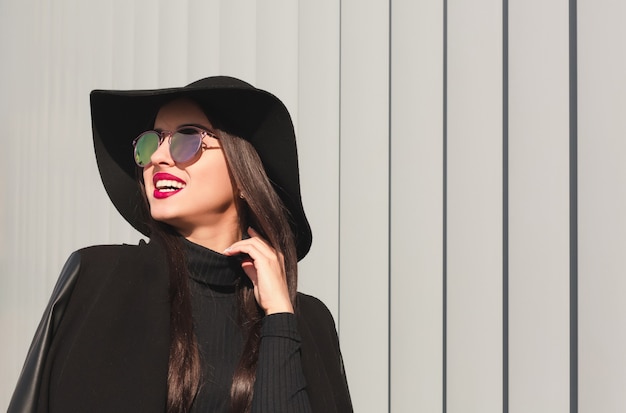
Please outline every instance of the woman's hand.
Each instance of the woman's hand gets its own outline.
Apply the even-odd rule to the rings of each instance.
[[[255,297],[257,302],[267,315],[286,312],[293,313],[293,307],[289,295],[284,268],[284,257],[273,248],[253,229],[249,227],[248,232],[251,238],[246,239],[236,242],[224,251],[224,255],[231,256],[239,254],[247,254],[250,258],[243,259],[242,266],[243,270],[253,283]]]

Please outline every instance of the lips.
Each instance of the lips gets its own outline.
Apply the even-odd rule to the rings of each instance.
[[[186,186],[186,182],[175,176],[167,173],[159,172],[154,175],[153,178],[154,190],[153,195],[155,199],[162,199],[167,198],[181,191]]]

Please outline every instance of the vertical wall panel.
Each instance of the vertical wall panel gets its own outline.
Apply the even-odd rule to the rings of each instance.
[[[447,303],[447,406],[450,413],[473,412],[500,412],[502,407],[502,164],[502,2],[491,0],[468,2],[450,0],[448,4],[448,111],[447,126],[448,130],[447,259],[448,292]]]
[[[256,86],[269,90],[280,98],[289,110],[297,131],[298,108],[298,2],[291,0],[275,0],[259,3],[257,9],[257,71]]]
[[[220,30],[220,47],[219,51],[220,67],[220,73],[229,74],[252,83],[256,83],[256,42],[257,20],[257,2],[253,0],[234,1],[220,0],[220,16],[219,20]]]
[[[357,1],[343,1],[341,7],[341,65],[340,194],[340,318],[344,356],[351,381],[350,385],[355,398],[355,411],[377,413],[388,410],[387,388],[388,384],[388,188],[389,129],[388,114],[389,79],[388,62],[389,16],[388,1],[361,2]]]
[[[443,342],[443,265],[443,8],[439,0],[418,2],[408,0],[392,2],[391,63],[391,224],[390,254],[391,264],[390,410],[394,412],[424,411],[425,412],[442,412]]]
[[[618,1],[598,1],[578,0],[578,104],[579,240],[579,412],[584,413],[598,412],[609,413],[623,412],[626,405],[626,353],[626,331],[625,327],[626,313],[626,215],[626,86],[626,55],[624,45],[626,38],[626,3]]]
[[[28,260],[25,250],[18,249],[26,242],[18,236],[23,233],[27,223],[17,219],[19,211],[27,210],[30,205],[20,202],[29,192],[29,187],[19,178],[27,173],[28,167],[20,158],[26,149],[19,140],[6,138],[8,132],[23,130],[22,139],[35,142],[37,135],[29,126],[36,123],[34,110],[28,106],[43,82],[36,69],[43,61],[36,51],[38,32],[25,30],[22,23],[28,18],[27,7],[30,3],[2,2],[0,6],[0,45],[3,57],[2,74],[0,78],[0,88],[3,92],[0,98],[0,120],[4,131],[2,141],[4,155],[12,154],[0,164],[0,172],[5,178],[0,186],[3,194],[0,204],[1,221],[0,228],[0,324],[3,331],[3,350],[0,355],[0,409],[6,410],[16,377],[27,351],[26,345],[30,340],[42,307],[36,306],[47,294],[46,288],[34,270],[42,261]],[[45,26],[47,20],[42,16],[36,16],[38,25]],[[30,78],[31,82],[18,82],[20,74]],[[30,285],[29,291],[25,291],[23,285]]]
[[[188,46],[189,53],[187,57],[188,61],[188,72],[187,79],[191,81],[205,77],[210,75],[219,73],[220,59],[219,57],[221,24],[220,21],[220,1],[216,0],[188,0]]]
[[[188,43],[189,32],[187,28],[188,10],[187,1],[178,1],[174,2],[166,0],[160,0],[158,10],[158,20],[154,22],[156,25],[155,29],[158,34],[158,85],[176,85],[186,84],[187,69]],[[185,58],[175,60],[177,64],[162,64],[176,58],[178,55]],[[180,22],[186,22],[181,28],[178,28]],[[138,11],[144,10],[141,7]]]
[[[298,128],[297,132],[302,193],[304,206],[313,231],[313,243],[310,252],[299,266],[299,284],[301,291],[314,295],[324,301],[338,322],[339,298],[338,286],[339,282],[339,146],[339,52],[340,11],[339,3],[334,0],[321,0],[313,2],[305,1],[299,3],[299,39]]]
[[[510,413],[569,413],[569,155],[568,10],[566,2],[550,3],[535,1],[510,2],[509,19],[510,40],[509,47],[509,195],[509,298],[510,308],[509,331]]]
[[[123,88],[132,86],[135,75],[135,59],[137,58],[135,48],[136,37],[134,32],[135,22],[135,15],[138,14],[134,2],[120,0],[112,1],[108,4],[110,20],[103,24],[101,38],[112,43],[101,49],[101,58],[98,63],[106,62],[111,71],[110,79],[115,79],[116,87]],[[93,18],[83,19],[86,30],[91,27],[98,24]],[[83,16],[89,16],[89,6],[87,2],[79,2],[84,9],[79,13]],[[89,77],[96,70],[93,67],[88,73]],[[115,21],[115,28],[111,23]]]
[[[182,58],[185,54],[177,53],[170,55],[163,55],[159,53],[160,47],[160,37],[169,36],[169,32],[175,29],[174,22],[170,21],[156,33],[152,30],[146,30],[146,24],[153,25],[160,21],[161,10],[155,6],[153,0],[135,0],[132,8],[134,12],[134,22],[132,34],[125,38],[120,38],[120,42],[134,40],[134,59],[132,63],[134,68],[134,84],[120,86],[116,77],[111,77],[112,88],[139,88],[146,89],[155,88],[158,84],[161,65],[169,66],[171,61],[176,61],[176,57]],[[118,27],[122,23],[113,18],[110,23],[113,29],[126,31],[131,28]],[[115,9],[124,9],[130,7],[131,2],[118,1]],[[195,36],[187,36],[192,38]]]

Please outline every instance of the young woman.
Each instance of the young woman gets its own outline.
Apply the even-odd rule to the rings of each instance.
[[[34,338],[8,412],[316,412],[350,412],[352,408],[333,319],[324,304],[312,297],[297,293],[297,261],[308,253],[313,238],[301,202],[295,137],[289,112],[277,97],[231,77],[210,77],[181,88],[141,91],[93,91],[91,97],[94,144],[100,174],[110,199],[127,221],[150,239],[149,244],[87,247],[70,255]]]

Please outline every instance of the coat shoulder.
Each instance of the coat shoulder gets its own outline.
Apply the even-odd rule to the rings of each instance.
[[[125,244],[113,245],[98,245],[86,247],[76,251],[73,255],[78,255],[81,269],[81,276],[90,278],[97,277],[106,277],[117,274],[128,276],[130,273],[137,280],[143,279],[146,281],[156,273],[160,273],[160,278],[168,273],[164,270],[167,266],[165,255],[158,244],[152,241],[148,243],[142,240],[138,244],[134,245]]]
[[[302,338],[301,349],[301,356],[304,372],[308,385],[307,389],[312,406],[313,412],[336,413],[344,413],[353,411],[337,334],[333,317],[326,305],[320,300],[312,296],[298,292],[296,311],[298,326]]]
[[[153,242],[147,243],[141,239],[137,245],[125,244],[97,245],[82,248],[73,253],[79,255],[82,262],[90,262],[99,263],[101,262],[109,264],[117,261],[121,258],[130,258],[134,257],[138,258],[155,251],[158,246]]]
[[[323,324],[332,326],[333,330],[335,327],[335,323],[332,314],[326,305],[316,297],[302,293],[298,293],[297,298],[297,306],[300,312],[300,316],[310,322],[323,322]]]

